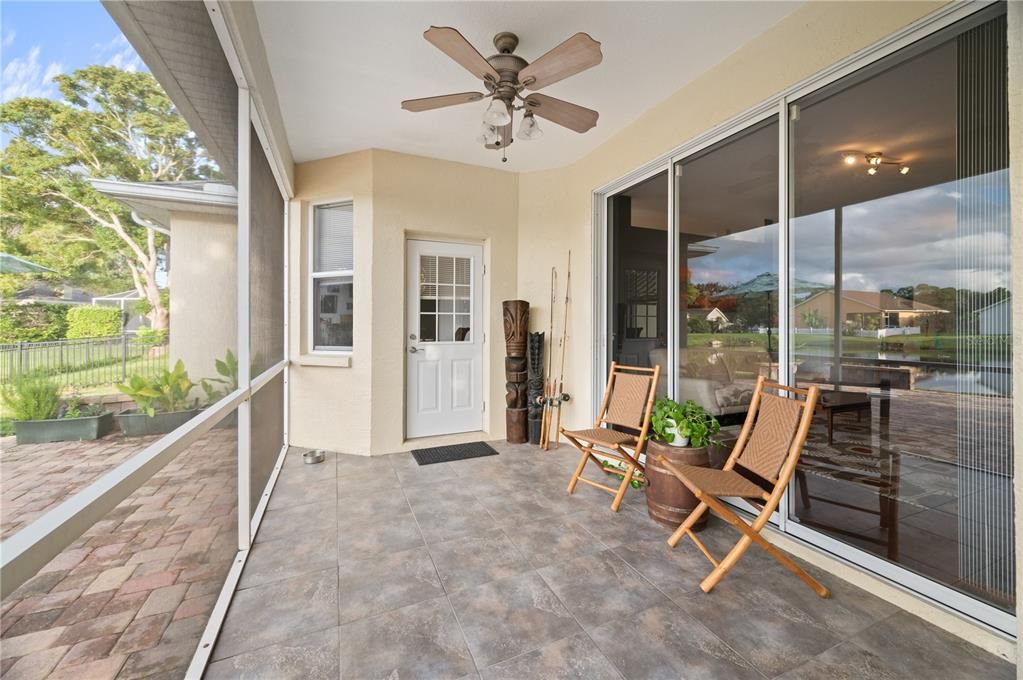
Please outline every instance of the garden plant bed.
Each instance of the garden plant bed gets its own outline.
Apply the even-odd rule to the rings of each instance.
[[[73,418],[63,418],[29,421],[15,421],[16,441],[18,445],[54,442],[95,440],[113,431],[113,413],[107,412],[93,416],[85,416]]]

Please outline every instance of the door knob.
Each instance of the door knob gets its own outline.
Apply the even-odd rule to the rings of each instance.
[[[418,352],[418,349],[414,346],[410,346],[408,352],[414,354]]]

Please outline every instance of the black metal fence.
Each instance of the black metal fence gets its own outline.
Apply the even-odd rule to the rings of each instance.
[[[167,366],[167,343],[155,343],[147,338],[140,338],[132,334],[124,334],[119,336],[39,342],[25,342],[0,344],[0,383],[13,382],[19,375],[39,371],[51,376],[62,385],[75,388],[108,385],[124,382],[129,375],[140,374],[151,377]]]

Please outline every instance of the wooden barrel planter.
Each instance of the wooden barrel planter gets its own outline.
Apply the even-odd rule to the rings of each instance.
[[[658,523],[675,530],[699,504],[696,497],[668,470],[657,460],[662,455],[671,463],[708,467],[708,453],[706,447],[695,448],[670,446],[650,439],[646,448],[646,475],[649,483],[646,493],[649,516]],[[705,527],[709,512],[705,514],[694,526],[692,531],[700,531]]]

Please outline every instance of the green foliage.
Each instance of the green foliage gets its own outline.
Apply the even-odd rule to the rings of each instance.
[[[802,313],[802,322],[805,327],[813,329],[824,328],[824,323],[823,318],[819,311],[815,309],[811,309]]]
[[[119,335],[122,331],[123,325],[123,318],[121,310],[115,307],[81,306],[70,309],[67,314],[67,338],[71,339],[82,338],[95,338]]]
[[[675,434],[669,431],[677,425],[679,436],[688,437],[690,446],[698,448],[706,446],[710,443],[717,443],[714,437],[720,430],[719,422],[692,399],[681,404],[664,396],[656,400],[651,425],[657,439],[669,443],[674,442]]]
[[[59,418],[77,418],[101,415],[106,410],[99,404],[90,404],[83,402],[80,396],[75,393],[71,393],[65,400],[63,405],[60,409],[59,414]]]
[[[8,343],[15,342],[37,342],[64,339],[67,327],[68,306],[59,304],[31,303],[23,305],[4,304],[0,319],[0,342]]]
[[[60,406],[60,386],[43,373],[28,373],[16,377],[13,382],[5,384],[0,389],[0,399],[16,421],[31,421],[52,419],[57,417]]]
[[[0,225],[4,251],[19,254],[61,273],[36,278],[67,281],[92,290],[109,292],[133,286],[154,306],[148,315],[156,328],[166,327],[167,311],[160,303],[155,273],[165,257],[167,236],[133,223],[129,209],[98,193],[90,184],[89,177],[112,178],[133,182],[211,179],[219,176],[212,162],[154,77],[146,71],[130,72],[113,67],[95,65],[53,78],[60,91],[60,99],[21,97],[0,104],[0,125],[9,141],[0,152],[3,180],[0,184]]]
[[[141,299],[135,303],[134,308],[137,313],[144,316],[148,315],[153,311],[153,306],[149,300],[145,299]],[[159,300],[162,307],[169,309],[170,296],[170,292],[168,288],[160,289],[159,296]]]
[[[139,342],[145,345],[152,346],[158,346],[162,345],[167,341],[168,335],[168,331],[164,329],[156,330],[144,327],[137,330],[136,337]]]
[[[215,363],[216,370],[220,378],[203,378],[200,384],[206,395],[208,404],[212,404],[238,388],[238,365],[237,358],[229,348],[224,359],[217,359]]]
[[[154,378],[148,379],[140,375],[132,375],[125,384],[116,385],[118,390],[132,398],[139,410],[152,417],[158,412],[162,413],[186,410],[196,406],[196,400],[190,398],[190,392],[195,386],[184,367],[183,363],[179,358],[172,370],[163,370]]]
[[[710,333],[712,330],[711,324],[704,318],[696,317],[687,319],[687,325],[689,333]]]

